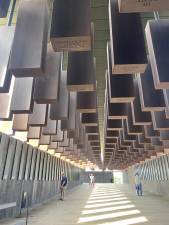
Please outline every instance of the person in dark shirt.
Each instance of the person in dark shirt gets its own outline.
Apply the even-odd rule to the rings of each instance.
[[[63,172],[62,171],[62,175],[60,183],[60,196],[61,194],[60,200],[62,200],[63,202],[64,198],[64,192],[67,185],[68,181],[67,177],[65,176]]]

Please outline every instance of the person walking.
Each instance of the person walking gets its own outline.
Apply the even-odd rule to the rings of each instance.
[[[64,201],[62,200],[64,200],[65,191],[66,185],[67,187],[68,180],[63,171],[62,174],[60,184],[60,200]]]
[[[92,187],[96,186],[95,185],[95,178],[93,174],[90,174],[89,177],[89,185]]]
[[[142,196],[142,191],[143,193],[142,189],[142,185],[139,173],[137,172],[135,175],[135,184],[136,192],[137,196]]]

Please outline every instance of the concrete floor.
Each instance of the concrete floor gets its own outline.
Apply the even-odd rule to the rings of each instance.
[[[31,211],[28,223],[28,225],[73,225],[77,224],[82,225],[128,225],[132,224],[159,225],[169,225],[169,201],[157,196],[152,195],[145,193],[143,197],[139,197],[135,196],[134,190],[130,187],[124,185],[102,184],[97,184],[94,189],[90,188],[87,184],[85,184],[77,188],[76,188],[68,193],[64,202],[54,200],[39,207]],[[14,225],[15,223],[24,221],[24,218],[19,218],[21,219],[10,220],[0,223],[3,225]]]

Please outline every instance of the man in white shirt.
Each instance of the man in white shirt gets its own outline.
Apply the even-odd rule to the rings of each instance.
[[[136,192],[138,196],[142,196],[142,185],[140,177],[138,171],[135,175],[135,184]]]
[[[94,187],[95,183],[95,178],[93,174],[90,174],[89,176],[90,182],[89,180],[89,185],[92,187]]]

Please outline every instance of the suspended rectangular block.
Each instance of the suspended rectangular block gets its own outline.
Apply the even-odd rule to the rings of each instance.
[[[11,49],[13,40],[14,33],[14,29],[15,30],[13,26],[7,27],[9,26],[1,26],[0,29],[0,33],[3,34],[0,38],[0,74],[0,93],[4,93],[9,91],[12,75],[9,71],[8,69],[8,65],[10,54]],[[1,15],[1,11],[0,13]]]
[[[92,141],[96,142],[96,141],[100,142],[100,137],[97,135],[98,136],[94,135],[88,135],[88,141]]]
[[[71,91],[81,92],[84,91],[94,91],[96,88],[95,73],[96,68],[95,61],[91,52],[72,52],[68,54],[68,66],[67,70],[68,74],[67,81],[68,90]]]
[[[13,117],[13,125],[12,129],[15,131],[27,131],[28,129],[28,114],[14,114]]]
[[[96,113],[83,113],[82,116],[82,124],[84,124],[86,126],[97,126],[98,124],[98,114]]]
[[[110,131],[114,130],[114,131],[122,129],[122,120],[118,119],[110,120],[108,118],[107,123],[107,130],[112,130]]]
[[[14,113],[28,113],[32,112],[33,106],[32,96],[33,86],[33,78],[16,78],[15,77],[14,86],[11,103],[10,110]]]
[[[7,120],[7,121],[12,119],[12,115],[10,111],[11,95],[8,93],[0,93],[0,105],[1,103],[0,112],[0,119],[3,120]]]
[[[77,93],[77,110],[82,113],[96,113],[97,109],[97,96],[95,91],[91,92],[81,92]]]
[[[40,137],[41,132],[41,128],[39,127],[35,127],[29,126],[28,131],[28,135],[27,136],[28,140],[31,139],[39,139]]]
[[[109,103],[108,106],[108,119],[123,119],[127,118],[126,108],[126,104],[124,103]]]
[[[138,142],[141,144],[151,143],[151,139],[150,138],[146,138],[145,135],[146,134],[141,134],[143,135],[138,135]]]
[[[161,19],[159,20],[154,20],[148,21],[147,25],[145,30],[148,48],[153,77],[154,83],[156,89],[169,89],[169,80],[168,75],[169,65],[167,60],[166,60],[169,56],[169,52],[168,54],[169,49],[168,45],[169,31],[169,20],[167,19]],[[169,4],[168,2],[168,6],[169,8]],[[161,2],[160,5],[162,4]]]
[[[40,137],[39,141],[39,145],[49,145],[51,140],[51,139],[50,135],[45,135],[41,134]]]
[[[165,0],[145,0],[141,1],[135,0],[118,0],[119,5],[119,9],[120,13],[125,13],[142,12],[165,11],[169,10],[169,2]]]
[[[44,104],[48,104],[54,102],[58,100],[59,89],[59,85],[61,69],[61,64],[62,54],[60,53],[56,53],[51,50],[51,47],[48,47],[48,50],[46,60],[46,64],[45,73],[43,77],[37,77],[35,78],[34,95],[33,97],[35,102],[37,103]]]
[[[154,130],[154,129],[153,125],[148,125],[150,126],[144,126],[145,136],[147,138],[157,137],[156,136],[158,137],[160,134],[158,130]]]
[[[47,118],[48,108],[46,104],[36,104],[34,101],[33,111],[30,115],[29,113],[28,123],[29,125],[34,126],[43,126],[47,124]]]
[[[68,147],[69,145],[69,140],[67,136],[67,131],[64,131],[64,136],[63,141],[58,143],[59,147]]]
[[[99,134],[99,130],[98,127],[88,126],[85,127],[85,131],[89,136],[90,134],[94,135],[98,135]]]
[[[119,135],[119,131],[113,131],[107,130],[106,133],[106,138],[118,137]]]
[[[0,3],[0,18],[4,18],[7,17],[8,10],[10,5],[11,0],[1,0]]]
[[[90,0],[63,0],[61,1],[54,1],[53,8],[52,16],[51,31],[50,37],[54,50],[59,52],[64,51],[89,51],[91,48],[91,29],[90,25],[91,15]]]
[[[75,92],[70,92],[69,110],[68,115],[68,119],[66,120],[62,120],[61,123],[61,130],[74,131],[76,128],[76,115],[77,99],[77,93]]]
[[[128,108],[128,113],[127,111],[128,119],[126,120],[127,126],[127,131],[128,135],[135,135],[142,134],[143,130],[142,126],[134,125],[133,122],[131,109],[131,105],[129,105]]]
[[[57,125],[57,131],[56,135],[51,135],[51,141],[54,142],[59,142],[63,141],[64,135],[63,131],[61,129],[61,122],[62,121],[58,120]]]
[[[138,13],[128,14],[123,14],[119,13],[118,4],[118,0],[109,0],[109,16],[110,38],[111,47],[112,63],[112,74],[128,74],[143,73],[147,65],[147,60],[146,49],[144,39],[144,33],[142,27],[141,17]]]
[[[165,111],[160,111],[162,112],[152,112],[152,116],[153,126],[155,130],[169,130],[169,119],[166,119]]]
[[[47,147],[50,149],[57,149],[58,147],[58,143],[56,142],[50,142],[49,146]]]
[[[107,47],[107,56],[108,70],[106,73],[106,78],[107,82],[106,83],[108,91],[108,98],[110,103],[128,103],[133,101],[135,97],[133,75],[124,73],[120,75],[114,74],[113,75],[111,69],[112,61],[111,63],[110,47],[108,42]]]
[[[143,112],[141,106],[140,96],[139,92],[138,81],[137,79],[134,80],[135,94],[135,98],[133,102],[131,102],[131,107],[133,122],[134,125],[148,125],[152,124],[152,122],[151,113],[149,112]]]
[[[48,13],[47,2],[44,0],[39,0],[35,1],[33,0],[27,1],[25,0],[20,3],[18,13],[15,32],[12,49],[11,50],[11,54],[10,58],[9,67],[10,71],[16,76],[21,77],[32,76],[36,76],[43,75],[45,67],[46,54],[47,48],[48,26]]]
[[[159,137],[155,137],[157,138],[152,138],[151,143],[153,146],[162,146],[162,140],[161,142]]]
[[[48,111],[47,122],[46,126],[42,127],[42,134],[47,135],[55,135],[57,132],[57,120],[51,120],[50,117],[50,106],[49,104]]]
[[[142,111],[161,111],[165,108],[165,104],[163,92],[162,90],[156,90],[154,86],[153,80],[152,71],[150,64],[148,62],[148,65],[144,74],[143,75],[139,75],[137,76],[138,80],[139,90]]]
[[[100,147],[100,143],[99,142],[91,141],[90,144],[90,146],[95,147]]]
[[[59,90],[59,99],[53,103],[51,104],[50,111],[50,118],[53,120],[64,120],[68,118],[69,104],[70,98],[67,87],[67,71],[62,71],[60,79]]]
[[[162,131],[161,129],[160,134],[160,139],[161,141],[168,140],[169,140],[169,131]]]

